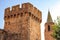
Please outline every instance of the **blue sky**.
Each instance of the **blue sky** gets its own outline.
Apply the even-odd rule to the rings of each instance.
[[[51,15],[54,21],[57,17],[58,16],[60,16],[59,12],[60,14],[60,0],[0,0],[0,28],[1,28],[3,29],[4,25],[4,9],[8,7],[11,7],[15,5],[24,3],[29,2],[39,9],[40,10],[42,11],[42,21],[41,25],[42,33],[42,37],[43,37],[45,36],[43,35],[44,29],[44,23],[46,22],[48,10],[50,10]],[[43,38],[41,39],[44,40]]]

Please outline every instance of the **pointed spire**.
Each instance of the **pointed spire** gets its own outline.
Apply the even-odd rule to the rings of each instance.
[[[47,22],[53,22],[52,19],[50,12],[49,10],[48,13]]]

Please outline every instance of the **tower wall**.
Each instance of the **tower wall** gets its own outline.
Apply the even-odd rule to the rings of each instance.
[[[45,40],[54,40],[54,38],[52,36],[53,31],[53,27],[54,23],[46,23],[45,26]],[[48,28],[48,26],[49,24],[50,28]]]
[[[21,9],[19,5],[13,6],[12,5],[12,10],[9,9],[11,8],[7,8],[5,9],[4,20],[5,22],[4,26],[4,30],[11,34],[19,34],[20,36],[20,40],[40,40],[41,39],[40,36],[41,38],[40,26],[42,19],[42,15],[41,11],[40,11],[35,7],[31,4],[29,3],[26,3],[22,4],[22,5]],[[10,36],[8,35],[9,36],[8,40],[10,39]],[[15,40],[15,37],[12,39]],[[7,10],[8,10],[8,11],[7,12]],[[33,36],[33,37],[32,38],[32,36]],[[37,37],[36,38],[36,36],[37,36]]]
[[[23,5],[22,3],[22,8],[26,9],[29,13],[30,12],[40,19],[41,17],[42,19],[42,14],[40,13],[43,13],[31,4],[29,3],[24,3]]]
[[[30,16],[30,40],[41,40],[41,28],[40,23],[37,22],[40,22],[35,20],[39,20],[34,18],[36,17],[31,18]]]
[[[5,36],[6,32],[2,29],[0,29],[0,40],[6,40]]]

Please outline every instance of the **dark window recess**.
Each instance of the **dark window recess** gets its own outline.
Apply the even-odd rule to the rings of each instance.
[[[23,13],[21,13],[21,18],[23,15]]]
[[[3,17],[6,18],[6,17],[7,16]]]
[[[11,15],[11,19],[13,16],[14,15]]]
[[[16,17],[16,14],[14,14],[14,17]]]
[[[31,16],[31,12],[29,12],[29,16]]]
[[[50,25],[48,25],[48,31],[50,31]]]

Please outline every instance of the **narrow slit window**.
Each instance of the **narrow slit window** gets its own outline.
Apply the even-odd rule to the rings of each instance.
[[[16,14],[14,14],[14,17],[16,17]]]
[[[50,31],[50,25],[48,25],[48,31]]]
[[[31,12],[29,12],[29,16],[31,16]]]

